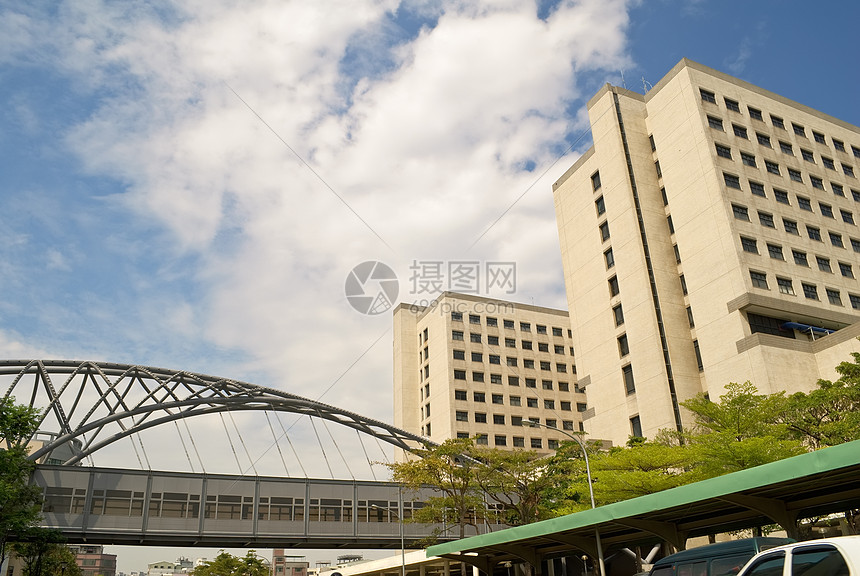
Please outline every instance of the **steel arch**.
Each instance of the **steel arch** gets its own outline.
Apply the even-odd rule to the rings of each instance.
[[[15,376],[3,398],[11,397],[16,390],[29,392],[29,405],[36,406],[42,398],[45,404],[40,426],[50,418],[59,429],[56,437],[31,454],[30,459],[37,460],[69,442],[80,441],[80,449],[63,464],[73,465],[109,444],[151,427],[194,416],[229,411],[263,410],[292,413],[324,419],[375,437],[394,446],[411,452],[435,445],[432,441],[380,421],[326,404],[278,390],[229,379],[182,371],[143,366],[103,362],[56,360],[0,360],[0,376]],[[65,376],[64,384],[57,390],[52,381],[52,374]],[[26,382],[31,374],[33,378],[31,385]],[[75,416],[85,410],[84,416]]]

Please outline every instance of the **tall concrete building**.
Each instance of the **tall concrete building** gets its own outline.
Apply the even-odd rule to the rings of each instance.
[[[581,413],[587,409],[585,396],[577,385],[576,368],[567,311],[446,292],[430,307],[418,307],[406,304],[399,305],[394,313],[394,424],[439,442],[452,438],[475,438],[479,445],[508,449],[525,448],[548,454],[566,437],[561,433],[581,430]],[[537,420],[546,427],[523,427],[523,420]]]
[[[834,367],[858,349],[860,310],[860,179],[860,128],[696,63],[684,59],[645,95],[606,85],[587,103],[594,145],[553,185],[556,212],[580,384],[589,394],[584,426],[591,436],[624,443],[630,434],[652,437],[659,429],[685,426],[690,419],[679,403],[701,392],[716,400],[728,382],[752,381],[762,393],[810,389],[819,378],[835,378]]]

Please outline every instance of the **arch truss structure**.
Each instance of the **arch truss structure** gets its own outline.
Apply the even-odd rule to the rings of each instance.
[[[43,409],[40,431],[51,431],[51,437],[29,456],[37,461],[62,447],[67,449],[58,451],[69,455],[64,464],[74,466],[101,448],[150,428],[189,417],[231,411],[268,411],[283,412],[323,419],[355,430],[407,451],[419,450],[433,444],[429,440],[380,421],[313,400],[274,389],[234,380],[177,370],[105,362],[50,360],[0,360],[0,376],[11,377],[12,381],[3,397],[15,396],[16,401]]]

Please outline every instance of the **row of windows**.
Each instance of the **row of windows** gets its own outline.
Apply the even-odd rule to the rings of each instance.
[[[732,202],[732,209],[734,217],[739,220],[750,222],[750,217],[749,210],[746,206]],[[759,210],[757,213],[761,225],[768,228],[776,229],[776,222],[773,214]],[[827,236],[830,242],[834,247],[841,248],[846,248],[843,233],[827,230]],[[808,238],[814,241],[823,242],[823,237],[821,227],[805,224],[805,230]],[[782,218],[782,222],[785,232],[792,235],[800,236],[800,229],[797,221],[786,218]],[[855,252],[860,252],[860,239],[849,237],[849,241],[852,247]]]
[[[700,87],[700,94],[702,101],[712,104],[717,104],[716,94],[711,91]],[[725,97],[724,101],[726,109],[732,112],[741,114],[740,104],[738,101]],[[772,126],[778,129],[787,131],[786,123],[783,118],[770,114],[769,116]],[[808,138],[805,126],[791,121],[792,132],[796,135],[804,138]],[[747,106],[747,110],[751,119],[764,122],[764,117],[762,111],[751,106]],[[845,143],[841,140],[831,137],[831,142],[835,150],[840,152],[847,153]],[[826,145],[827,143],[825,135],[815,130],[810,130],[814,141],[820,144]],[[855,157],[860,158],[860,147],[851,145],[852,152]]]
[[[452,330],[452,341],[465,341],[465,335],[462,331]],[[500,346],[500,341],[499,336],[487,335],[487,344],[493,346]],[[534,345],[533,341],[527,340],[521,340],[520,347],[525,350],[534,350]],[[504,344],[506,348],[517,348],[517,341],[513,338],[504,338]],[[553,353],[558,354],[566,354],[565,345],[554,344],[552,348]],[[537,348],[539,352],[550,352],[550,345],[545,342],[538,342]],[[470,333],[470,342],[475,343],[482,343],[482,335],[479,333]],[[573,349],[571,346],[569,354],[573,355]],[[425,347],[425,360],[427,357],[427,350]]]
[[[795,193],[795,202],[800,209],[808,212],[815,213],[811,198]],[[792,206],[788,191],[773,187],[772,192],[777,203]],[[739,176],[724,172],[724,183],[729,188],[743,190]],[[751,193],[756,196],[764,198],[768,197],[763,183],[747,180]],[[826,218],[835,219],[834,207],[828,203],[819,201],[817,204],[820,214]],[[842,208],[838,208],[842,221],[851,225],[856,225],[853,212]],[[845,196],[842,187],[834,184],[837,196]],[[856,201],[860,202],[860,191],[850,190]]]
[[[549,333],[547,325],[535,324],[535,333],[545,335]],[[481,325],[481,315],[469,314],[468,319],[470,324]],[[485,321],[487,327],[498,327],[498,318],[492,317],[486,317]],[[464,320],[462,312],[451,311],[451,317],[452,321],[463,322]],[[531,332],[531,323],[520,321],[519,326],[520,331],[525,332]],[[506,329],[515,329],[515,321],[507,319],[503,319],[503,327]],[[551,327],[552,335],[558,337],[563,337],[563,329],[559,327]],[[570,330],[568,330],[568,336],[570,336]]]
[[[488,414],[484,412],[475,412],[471,414],[471,420],[469,411],[461,411],[459,410],[455,412],[455,420],[458,422],[467,422],[472,421],[479,424],[488,424]],[[510,425],[515,426],[524,426],[524,420],[539,423],[540,419],[536,417],[526,417],[518,415],[512,415],[510,418]],[[492,423],[495,425],[507,425],[507,419],[505,414],[492,414]],[[553,418],[546,418],[546,427],[556,429],[558,428],[558,421]],[[562,420],[562,426],[564,430],[574,430],[574,422],[571,420]],[[584,404],[577,403],[577,411],[584,412],[588,407]]]
[[[511,445],[516,448],[525,448],[525,438],[520,436],[513,436],[511,439]],[[478,434],[474,436],[474,440],[477,445],[489,445],[489,438],[487,434]],[[494,435],[494,445],[501,447],[508,446],[507,440],[507,436],[503,435]],[[543,449],[543,441],[541,438],[531,437],[529,447],[533,449]],[[553,450],[557,449],[559,445],[559,440],[555,439],[547,439],[547,448]],[[457,438],[468,438],[470,437],[468,432],[457,432]]]
[[[541,379],[541,388],[545,390],[553,390],[556,384],[560,392],[570,392],[570,386],[568,382],[561,381],[555,382],[553,380]],[[530,377],[522,378],[525,388],[537,388],[537,379]],[[519,387],[521,378],[519,376],[509,375],[507,378],[508,386]],[[500,374],[490,374],[490,384],[502,384],[504,377]],[[455,370],[455,380],[466,380],[466,370]],[[473,372],[473,381],[478,382],[484,382],[484,372]],[[584,392],[576,383],[573,390],[578,393]],[[429,386],[428,388],[428,398],[429,396]]]
[[[768,254],[772,259],[786,261],[782,245],[770,242],[766,242]],[[744,236],[740,236],[742,248],[745,252],[759,254],[757,239]],[[810,267],[807,252],[791,248],[791,253],[795,264],[805,267]],[[819,270],[828,273],[834,273],[830,257],[815,255],[815,260]],[[837,261],[838,268],[841,275],[848,278],[855,278],[852,264],[845,262]]]
[[[555,368],[556,372],[565,374],[568,373],[568,365],[563,363],[555,363]],[[518,367],[519,358],[515,357],[506,357],[506,365],[510,367]],[[540,370],[545,371],[552,371],[552,363],[548,361],[539,361]],[[460,380],[466,380],[466,370],[454,370],[454,378]],[[532,359],[523,359],[523,368],[530,369],[535,369],[535,361]],[[499,356],[490,354],[488,358],[490,364],[501,365],[501,360]],[[484,376],[483,372],[473,372],[473,381],[484,382]],[[483,353],[472,352],[472,361],[479,362],[483,362]],[[458,357],[458,352],[463,352],[455,350],[454,359],[465,360],[465,357]],[[570,372],[576,374],[575,364]]]
[[[473,391],[472,396],[472,401],[478,403],[486,403],[486,392]],[[455,389],[454,394],[454,399],[460,401],[468,401],[468,391],[460,389]],[[522,406],[522,397],[518,396],[508,396],[508,402],[510,406]],[[534,397],[530,397],[526,399],[526,407],[531,408],[539,408],[539,399]],[[549,399],[543,399],[543,409],[556,410],[556,404],[555,400]],[[558,403],[560,410],[565,411],[572,411],[572,402],[563,400]],[[505,398],[500,394],[491,394],[492,403],[497,404],[503,404]],[[577,407],[581,404],[577,402]]]
[[[750,270],[750,276],[753,286],[757,288],[768,290],[770,289],[766,272]],[[792,279],[784,277],[776,276],[777,285],[780,293],[790,295],[796,295]],[[806,299],[820,301],[820,296],[817,284],[806,282],[801,282],[802,291]],[[830,305],[843,306],[842,296],[839,289],[835,288],[825,287],[824,292]],[[855,309],[860,309],[860,295],[850,294],[848,294],[850,305]]]

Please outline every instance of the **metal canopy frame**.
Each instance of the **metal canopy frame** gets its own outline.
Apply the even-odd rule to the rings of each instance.
[[[603,545],[608,550],[655,543],[664,540],[683,550],[688,538],[777,523],[795,526],[798,519],[840,512],[860,507],[860,440],[668,490],[536,523],[429,547],[426,554],[467,562],[479,560],[490,567],[501,562],[525,559],[524,549],[538,564],[528,561],[539,570],[540,560],[568,554],[574,548],[594,556],[594,530],[599,529]]]
[[[40,426],[50,417],[59,429],[55,438],[30,454],[31,460],[38,460],[64,444],[80,441],[80,447],[64,464],[73,465],[109,444],[152,427],[195,416],[230,411],[271,411],[291,413],[324,419],[375,437],[410,453],[436,444],[428,439],[365,416],[283,391],[234,380],[189,372],[136,365],[88,361],[48,360],[0,360],[0,376],[15,376],[3,398],[7,398],[17,391],[29,396],[29,404],[44,409]],[[57,390],[51,377],[65,377],[64,383]]]

